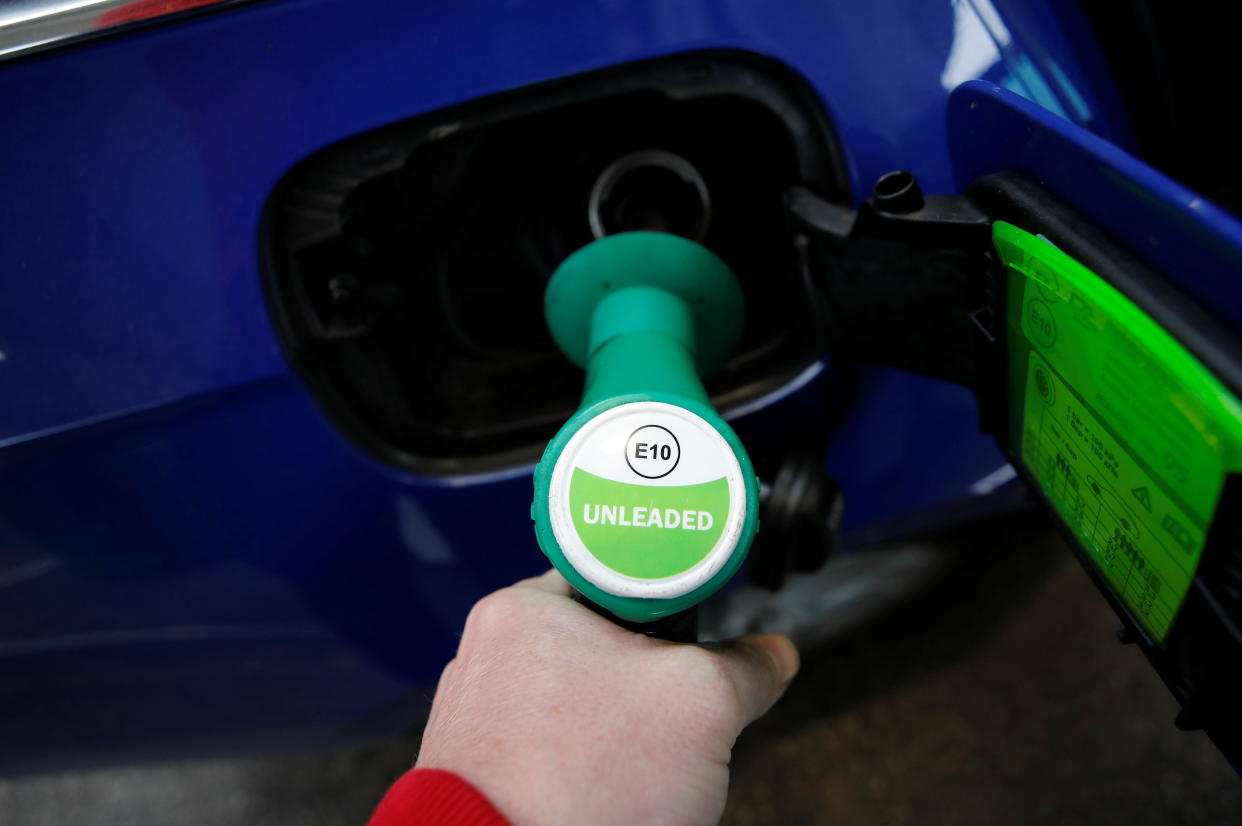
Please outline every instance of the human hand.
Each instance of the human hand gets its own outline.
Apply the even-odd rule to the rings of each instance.
[[[477,787],[517,826],[549,826],[553,824],[705,824],[717,822],[725,804],[731,748],[741,729],[772,707],[799,668],[798,653],[786,636],[754,635],[714,646],[671,643],[627,631],[571,600],[567,583],[555,570],[485,596],[469,614],[457,655],[441,676],[416,766],[453,771]]]

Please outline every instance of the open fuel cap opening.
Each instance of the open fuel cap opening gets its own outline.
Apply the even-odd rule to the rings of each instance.
[[[684,596],[706,584],[726,566],[738,548],[746,520],[746,492],[741,467],[729,443],[708,421],[681,406],[660,402],[634,402],[616,406],[592,418],[571,437],[553,468],[548,501],[552,531],[565,558],[584,579],[611,595],[635,598],[666,599]]]

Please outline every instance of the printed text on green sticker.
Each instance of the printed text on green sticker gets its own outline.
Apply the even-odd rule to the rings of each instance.
[[[1030,475],[1083,545],[1110,587],[1158,644],[1164,641],[1190,586],[1227,472],[1242,468],[1242,406],[1204,366],[1157,323],[1114,288],[1048,242],[1002,221],[993,227],[994,243],[1008,271],[1008,341],[1010,377],[1011,439]]]

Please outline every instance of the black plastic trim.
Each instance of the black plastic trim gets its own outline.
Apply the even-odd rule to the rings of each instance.
[[[763,106],[779,119],[791,139],[802,184],[830,199],[848,198],[848,178],[841,149],[817,96],[803,78],[771,59],[745,52],[724,50],[676,55],[514,90],[387,126],[329,145],[297,165],[282,179],[269,199],[259,240],[264,269],[264,287],[281,346],[290,363],[330,418],[359,446],[382,461],[412,472],[436,475],[464,475],[492,472],[534,461],[559,423],[572,413],[572,407],[539,413],[547,419],[531,425],[540,437],[455,453],[427,454],[389,437],[360,411],[350,389],[316,363],[315,346],[362,331],[368,322],[365,316],[328,328],[307,309],[312,301],[289,268],[289,249],[304,249],[341,234],[351,196],[360,183],[401,169],[413,153],[446,138],[528,116],[615,96],[651,91],[678,101],[717,95],[750,100]],[[727,376],[708,377],[714,403],[724,411],[780,389],[819,356],[813,342],[804,341],[805,354],[757,374],[753,360],[768,358],[761,352],[742,355],[734,364],[746,381],[730,381]],[[394,379],[380,372],[355,378],[356,384],[371,384],[380,394]],[[555,377],[559,387],[577,380],[569,371]],[[495,437],[481,432],[479,445]],[[799,330],[790,328],[789,335],[805,338]],[[793,256],[794,232],[790,230],[790,252]]]

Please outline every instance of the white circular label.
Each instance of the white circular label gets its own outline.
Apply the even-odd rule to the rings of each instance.
[[[670,598],[694,591],[718,573],[735,551],[745,521],[746,495],[741,466],[725,438],[703,418],[675,405],[658,402],[636,402],[612,408],[592,419],[571,437],[553,469],[549,490],[550,524],[564,556],[582,576],[604,591],[621,597]]]

